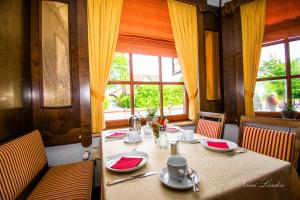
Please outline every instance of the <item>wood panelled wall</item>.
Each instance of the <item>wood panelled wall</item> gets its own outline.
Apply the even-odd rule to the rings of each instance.
[[[228,16],[222,16],[222,35],[223,71],[224,102],[224,109],[226,116],[226,123],[235,123],[239,121],[241,115],[245,114],[244,93],[243,73],[242,42],[242,36],[240,12],[239,8],[237,8],[234,13]]]
[[[206,93],[206,75],[205,56],[205,52],[201,52],[204,51],[205,44],[204,36],[205,32],[204,31],[207,30],[211,31],[218,32],[219,36],[221,36],[220,27],[219,13],[219,9],[217,7],[209,6],[210,5],[206,6],[206,10],[203,15],[203,18],[204,30],[199,36],[200,40],[200,44],[202,42],[204,43],[204,45],[201,44],[199,45],[200,55],[201,53],[199,60],[203,60],[203,64],[199,66],[199,79],[200,101],[200,110],[202,111],[215,112],[223,112],[223,97],[222,92],[221,93],[221,99],[219,100],[211,101],[207,100]],[[221,91],[222,91],[222,60],[220,59],[220,78]]]
[[[88,58],[87,14],[87,0],[65,0],[61,1],[69,4],[69,29],[70,51],[70,60],[72,104],[71,106],[63,107],[53,107],[49,108],[43,106],[42,98],[43,94],[42,83],[43,78],[41,73],[42,67],[42,49],[41,26],[41,4],[42,0],[31,0],[31,59],[32,81],[33,128],[40,130],[44,140],[44,145],[56,145],[81,142],[83,146],[89,146],[92,140],[91,129],[90,97]]]
[[[31,98],[30,62],[29,58],[30,40],[30,4],[28,4],[26,0],[1,0],[0,3],[0,80],[0,143],[32,130]]]

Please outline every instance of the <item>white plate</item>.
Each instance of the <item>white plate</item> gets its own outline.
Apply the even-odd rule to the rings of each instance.
[[[127,138],[126,136],[123,141],[126,143],[137,143],[142,141],[142,137],[140,136],[139,136],[134,140],[129,140],[128,136]]]
[[[231,151],[239,147],[238,146],[236,143],[226,140],[218,139],[208,138],[210,139],[201,139],[200,142],[203,146],[209,149],[216,151],[226,152],[227,151]],[[207,143],[208,141],[217,142],[226,142],[229,148],[228,149],[220,148],[210,146],[209,147]]]
[[[170,133],[174,133],[182,131],[182,129],[180,127],[171,125],[167,125],[166,132]],[[171,129],[168,129],[169,128]]]
[[[137,170],[143,167],[148,161],[148,154],[140,151],[132,151],[128,152],[122,153],[114,155],[113,155],[107,158],[106,158],[105,162],[105,166],[108,170],[116,172],[129,172]],[[137,167],[124,170],[115,169],[111,168],[121,157],[126,157],[139,158],[143,158],[143,159],[139,164]]]
[[[128,132],[130,131],[127,130],[113,130],[115,131],[111,131],[105,134],[106,139],[107,138],[123,138],[126,137]],[[111,135],[115,134],[113,133],[127,133],[123,135],[125,136],[113,137],[114,136],[111,137]]]
[[[184,190],[192,188],[193,186],[192,180],[187,177],[186,177],[181,181],[175,180],[170,178],[168,172],[167,167],[166,167],[162,169],[159,174],[159,177],[162,183],[171,188],[179,190]],[[195,183],[198,184],[200,180],[200,179],[197,173],[193,170],[195,174]]]

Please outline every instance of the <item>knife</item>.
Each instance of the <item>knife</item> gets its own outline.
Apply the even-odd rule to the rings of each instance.
[[[151,176],[157,174],[157,172],[148,172],[144,173],[141,173],[136,175],[130,176],[120,179],[114,180],[110,182],[106,182],[108,183],[105,185],[109,186],[117,184],[123,182],[131,180],[138,178],[143,178],[149,176]]]

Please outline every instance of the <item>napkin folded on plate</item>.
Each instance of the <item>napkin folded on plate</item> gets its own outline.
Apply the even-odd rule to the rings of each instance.
[[[110,167],[114,169],[124,170],[134,168],[138,166],[143,159],[143,158],[124,157],[121,157],[115,164]]]
[[[211,147],[221,148],[222,149],[229,149],[229,147],[227,143],[225,142],[219,142],[207,141],[207,145]]]
[[[116,132],[114,133],[113,133],[109,135],[105,136],[108,138],[114,138],[125,137],[127,133],[125,132]]]

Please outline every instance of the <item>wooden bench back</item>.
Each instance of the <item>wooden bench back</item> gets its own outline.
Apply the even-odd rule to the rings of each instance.
[[[239,141],[238,139],[239,146],[273,157],[291,162],[297,169],[298,162],[299,158],[300,142],[300,121],[276,118],[260,117],[255,117],[241,116],[239,131]],[[286,130],[279,130],[280,127]]]

